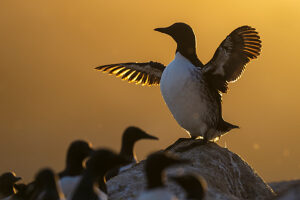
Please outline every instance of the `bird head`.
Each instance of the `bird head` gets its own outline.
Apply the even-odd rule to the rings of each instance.
[[[169,178],[174,181],[183,188],[186,192],[187,197],[191,199],[204,199],[205,194],[206,190],[206,183],[204,179],[198,175],[196,174],[184,174],[186,175],[177,176],[173,176]]]
[[[186,164],[190,163],[190,161],[185,159],[181,159],[170,153],[164,152],[155,152],[157,153],[150,154],[147,158],[145,165],[145,169],[147,180],[147,185],[148,189],[156,188],[159,187],[163,187],[164,183],[164,170],[168,167],[174,166],[175,165]]]
[[[67,166],[71,168],[74,167],[78,167],[77,165],[83,166],[82,165],[83,161],[91,155],[92,152],[93,154],[93,150],[90,143],[87,142],[82,140],[74,140],[76,141],[72,142],[68,149],[66,163],[67,161]]]
[[[196,46],[195,40],[195,36],[193,31],[191,27],[188,25],[184,23],[180,22],[176,23],[174,23],[174,24],[168,27],[162,28],[157,28],[153,30],[166,34],[170,36],[176,41],[177,45],[177,51],[181,51],[184,53],[186,53],[191,54],[195,52],[195,44]]]
[[[0,177],[0,185],[8,185],[12,186],[18,181],[22,179],[21,177],[17,177],[15,173],[13,172],[5,172],[7,173],[3,173]]]
[[[87,161],[86,166],[87,171],[88,171],[93,174],[94,177],[104,176],[106,172],[114,168],[125,164],[129,162],[129,160],[118,154],[110,150],[106,149],[99,149],[92,153],[92,154],[91,158]]]
[[[133,142],[137,141],[141,139],[147,139],[158,140],[158,138],[149,134],[137,127],[131,126],[124,131],[122,141],[125,142]]]

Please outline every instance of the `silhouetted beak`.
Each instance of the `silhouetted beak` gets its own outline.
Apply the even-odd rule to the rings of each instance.
[[[147,133],[144,133],[143,139],[144,138],[145,139],[158,140],[159,140],[159,138],[151,135]]]
[[[169,34],[169,29],[168,28],[170,27],[165,27],[167,28],[155,28],[154,31],[157,31],[162,33]]]
[[[17,182],[23,178],[20,177],[14,177],[14,183]]]

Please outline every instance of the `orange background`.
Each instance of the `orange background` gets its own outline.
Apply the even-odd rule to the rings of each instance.
[[[228,0],[196,0],[184,1],[172,0],[132,1],[118,0],[109,1],[99,0],[47,0],[43,1],[37,0],[0,0],[0,7],[0,135],[0,173],[11,169],[29,181],[39,168],[49,166],[58,171],[64,167],[65,152],[70,142],[77,138],[87,139],[96,147],[104,146],[119,150],[122,131],[129,125],[135,125],[160,138],[160,142],[150,141],[140,141],[136,147],[138,158],[143,159],[149,152],[164,148],[178,138],[188,136],[174,120],[163,101],[158,87],[144,87],[126,83],[116,78],[94,70],[97,65],[121,62],[153,60],[167,64],[173,59],[176,45],[169,37],[155,32],[152,28],[168,26],[180,21],[190,24],[196,33],[198,46],[198,57],[205,63],[209,61],[218,45],[233,29],[246,24],[255,27],[260,33],[263,44],[262,55],[248,65],[244,74],[238,82],[230,84],[230,92],[223,96],[223,111],[224,119],[241,127],[221,138],[220,145],[225,145],[244,159],[267,181],[300,178],[299,113],[299,88],[300,4],[297,0],[250,1]]]

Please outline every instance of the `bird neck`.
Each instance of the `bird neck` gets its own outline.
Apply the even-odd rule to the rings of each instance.
[[[161,187],[165,187],[164,186],[163,178],[164,174],[162,170],[158,170],[158,171],[154,169],[153,170],[152,172],[146,172],[147,180],[147,188],[149,189],[153,189]]]
[[[97,178],[91,173],[86,170],[84,173],[83,177],[81,178],[80,182],[77,187],[77,188],[74,193],[73,197],[77,197],[73,199],[79,200],[80,199],[84,199],[84,197],[89,196],[96,196],[94,189],[94,188],[97,183]]]
[[[121,155],[125,157],[130,160],[134,161],[136,160],[135,157],[134,149],[134,145],[136,141],[130,141],[122,140],[122,142],[120,154]]]
[[[84,170],[83,166],[82,161],[74,161],[72,162],[67,162],[66,166],[66,170],[64,171],[66,171],[68,175],[73,176],[82,174],[83,170]]]
[[[199,67],[203,67],[203,66],[202,62],[198,59],[198,57],[196,53],[196,48],[195,39],[191,39],[190,41],[184,42],[177,42],[177,46],[176,53],[178,52],[192,63],[194,66]]]
[[[202,200],[204,198],[204,194],[197,191],[192,192],[194,193],[188,193],[187,195],[187,199],[194,200]]]
[[[98,180],[98,186],[100,190],[106,194],[107,194],[107,192],[106,179],[104,175],[103,177],[101,176]]]

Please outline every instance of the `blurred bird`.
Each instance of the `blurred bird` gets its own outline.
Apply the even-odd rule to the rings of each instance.
[[[51,169],[45,168],[47,169],[43,169],[38,172],[35,178],[35,182],[34,186],[35,186],[33,194],[31,198],[31,200],[63,200],[64,198],[64,196],[57,184],[57,180],[58,178],[55,174]]]
[[[62,178],[66,176],[77,176],[81,174],[82,174],[83,170],[84,170],[83,163],[84,160],[91,155],[91,153],[93,150],[90,143],[87,142],[82,140],[74,140],[76,141],[72,142],[68,149],[66,159],[66,166],[64,170],[58,174],[60,178]]]
[[[86,169],[83,174],[83,176],[75,190],[71,199],[74,200],[107,200],[107,192],[105,176],[106,173],[113,168],[128,162],[129,161],[125,158],[107,149],[100,149],[95,151],[91,157],[86,164]],[[98,186],[101,190],[101,191],[98,190]],[[101,185],[99,186],[97,184],[97,183]]]
[[[206,190],[206,183],[203,178],[198,175],[190,174],[185,175],[172,177],[170,178],[174,181],[184,189],[186,193],[186,199],[189,200],[203,200],[205,196]]]
[[[84,169],[83,163],[85,159],[89,157],[93,151],[92,147],[90,146],[92,145],[87,142],[82,140],[77,140],[73,142],[72,142],[68,149],[66,159],[66,165],[65,169],[61,172],[59,174],[60,179],[59,182],[61,186],[63,192],[65,196],[66,197],[70,196],[76,187],[80,180]]]
[[[175,23],[167,28],[156,28],[154,30],[171,36],[177,43],[175,58],[167,67],[160,63],[150,61],[150,62],[139,63],[133,62],[105,65],[97,67],[96,69],[108,72],[131,82],[146,85],[156,85],[160,84],[160,89],[163,97],[168,107],[178,124],[188,132],[192,139],[200,137],[206,141],[218,138],[230,130],[238,127],[223,120],[222,116],[221,97],[221,93],[226,93],[228,88],[228,83],[236,81],[241,75],[245,68],[245,65],[252,59],[257,58],[261,50],[261,41],[259,36],[255,29],[249,26],[241,26],[230,33],[220,45],[217,49],[212,59],[205,66],[198,58],[196,52],[196,41],[194,33],[191,27],[184,23]]]
[[[13,185],[16,190],[17,191],[15,195],[13,195],[13,200],[31,200],[32,197],[35,191],[36,185],[35,187],[36,182],[34,181],[31,182],[27,184],[21,183]]]
[[[136,142],[142,139],[145,139],[158,140],[158,138],[147,133],[139,128],[131,126],[127,128],[124,132],[122,137],[122,141],[120,155],[127,158],[130,162],[122,166],[109,171],[106,176],[106,180],[108,180],[115,176],[116,176],[123,171],[130,168],[131,167],[138,162],[135,155],[134,146]]]
[[[163,179],[165,175],[164,171],[168,167],[180,164],[184,164],[191,163],[187,160],[180,159],[168,153],[164,152],[158,152],[152,154],[148,156],[145,165],[145,170],[147,182],[147,187],[146,191],[142,192],[137,199],[138,200],[175,200],[176,198],[173,194],[168,191],[165,187]]]
[[[17,181],[21,180],[21,177],[17,177],[14,172],[5,172],[7,173],[3,173],[0,177],[0,199],[3,200],[7,200],[11,199],[14,194],[15,194],[15,190],[14,185]]]
[[[28,187],[27,185],[23,183],[18,183],[20,184],[14,184],[14,188],[16,189],[16,193],[17,194],[13,195],[13,200],[25,200],[29,199],[29,196],[27,194]]]

